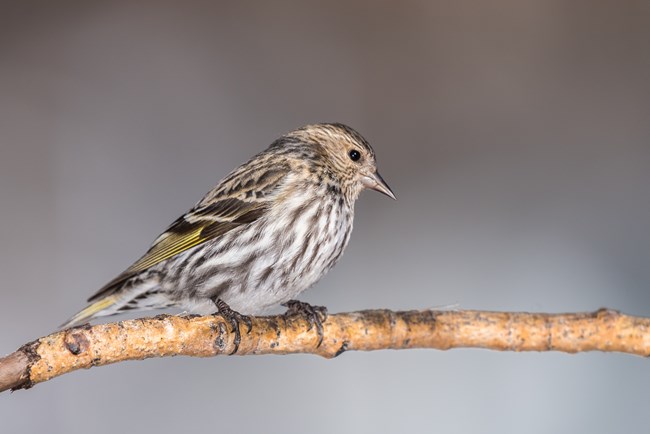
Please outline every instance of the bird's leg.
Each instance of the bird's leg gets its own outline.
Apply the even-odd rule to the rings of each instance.
[[[317,345],[317,349],[321,345],[324,337],[323,330],[323,323],[327,318],[327,308],[323,306],[313,306],[307,303],[296,300],[291,300],[281,305],[288,308],[284,315],[286,317],[296,315],[300,315],[306,318],[309,323],[308,331],[315,327],[316,327],[317,333],[319,340]]]
[[[229,305],[219,298],[217,298],[214,302],[218,310],[217,313],[224,317],[230,324],[235,334],[234,345],[234,350],[229,354],[233,355],[237,352],[241,341],[240,322],[243,322],[247,327],[247,333],[250,333],[252,329],[252,322],[249,316],[243,315],[231,309]]]

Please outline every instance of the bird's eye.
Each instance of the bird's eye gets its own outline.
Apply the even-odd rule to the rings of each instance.
[[[361,157],[361,155],[359,151],[355,150],[352,150],[349,152],[349,156],[352,161],[358,161]]]

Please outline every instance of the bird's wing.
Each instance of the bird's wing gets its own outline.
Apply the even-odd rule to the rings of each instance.
[[[217,194],[208,201],[202,201],[193,209],[172,223],[169,228],[156,239],[147,253],[121,274],[104,286],[87,301],[92,302],[112,294],[116,292],[126,280],[149,268],[175,256],[184,251],[218,237],[240,226],[254,222],[267,212],[273,192],[286,176],[287,171],[275,168],[267,173],[263,183],[255,182],[244,184],[240,183],[229,189],[216,189],[222,193]],[[259,179],[266,174],[262,173],[255,178]]]

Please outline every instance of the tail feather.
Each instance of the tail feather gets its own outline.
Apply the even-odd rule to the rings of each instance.
[[[92,318],[99,316],[111,315],[119,310],[119,307],[115,306],[119,300],[118,296],[112,295],[98,300],[85,308],[73,316],[58,328],[62,329],[85,323]]]
[[[128,281],[120,288],[98,299],[94,299],[88,306],[70,318],[70,319],[60,326],[60,329],[71,327],[85,323],[94,318],[112,315],[131,310],[137,311],[155,309],[168,307],[174,304],[160,291],[158,275],[145,279],[140,279]]]

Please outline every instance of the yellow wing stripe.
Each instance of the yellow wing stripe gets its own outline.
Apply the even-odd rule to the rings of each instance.
[[[195,230],[181,236],[169,235],[169,238],[177,238],[175,239],[163,240],[153,248],[151,252],[147,254],[140,260],[135,263],[128,271],[141,271],[172,257],[203,242],[204,238],[200,237],[203,227],[199,227]]]

